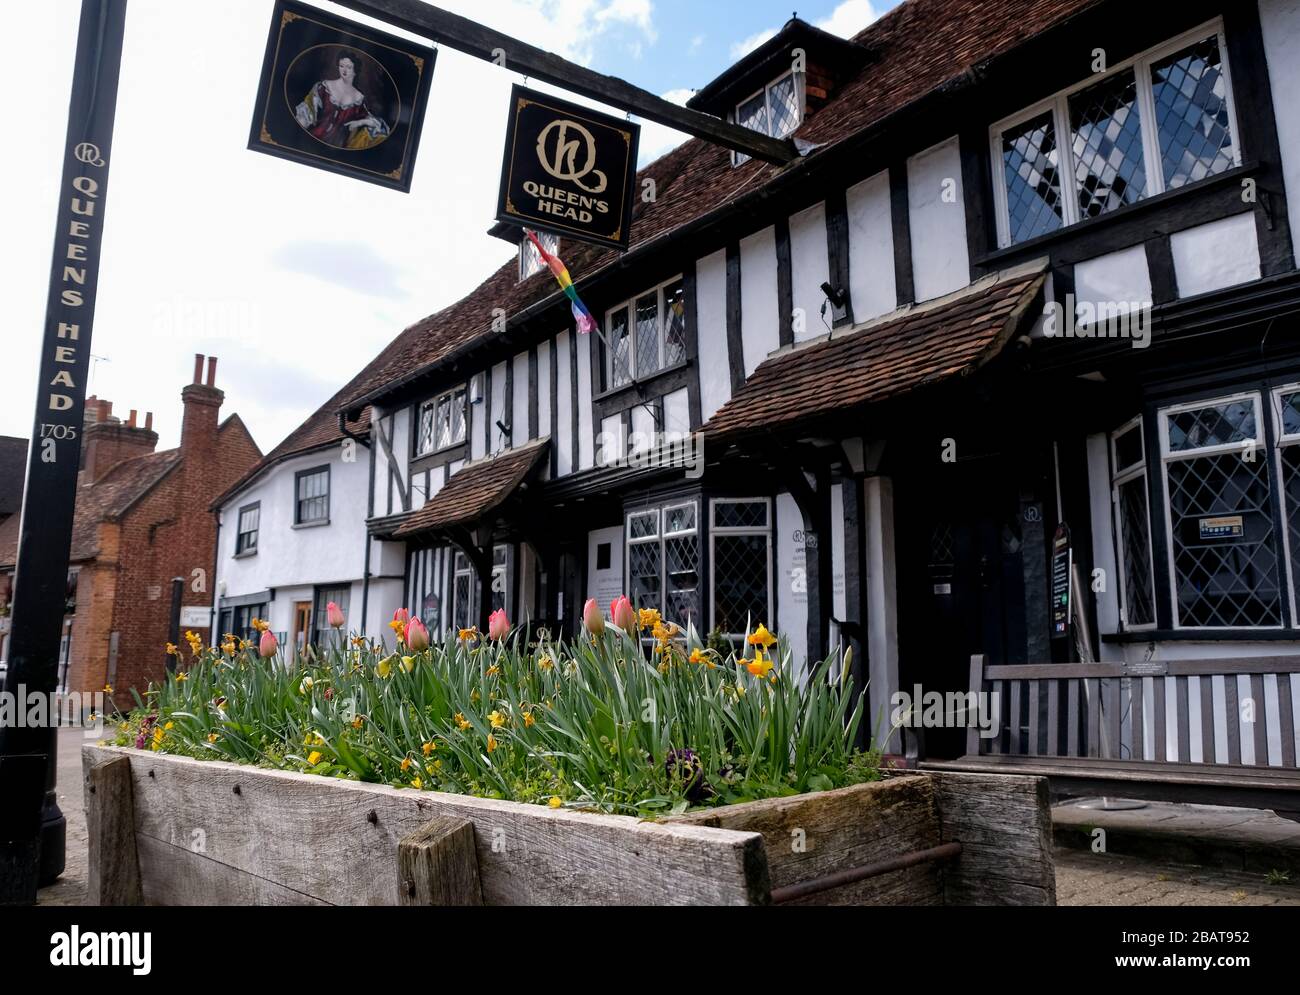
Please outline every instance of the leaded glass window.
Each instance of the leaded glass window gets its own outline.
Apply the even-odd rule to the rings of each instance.
[[[463,443],[466,436],[466,392],[464,387],[458,387],[423,403],[419,410],[416,455],[425,454]]]
[[[686,357],[686,341],[684,285],[680,278],[675,278],[611,309],[607,314],[607,342],[605,346],[605,389],[616,389],[640,378],[644,378],[684,361]]]
[[[493,561],[491,586],[492,592],[492,610],[496,611],[505,607],[508,595],[509,567],[509,547],[502,545],[495,545],[493,549]]]
[[[663,289],[664,310],[664,366],[671,366],[684,361],[686,357],[686,327],[684,283],[680,280]]]
[[[738,104],[734,116],[736,123],[769,136],[780,139],[787,137],[797,129],[802,121],[804,109],[804,73],[790,72],[768,85],[762,90]],[[751,158],[743,153],[733,151],[733,163],[738,166]]]
[[[637,608],[657,608],[668,619],[684,627],[689,623],[698,624],[700,609],[700,549],[697,502],[692,501],[678,502],[629,513],[626,521],[628,588],[630,597]]]
[[[525,237],[519,242],[519,278],[521,282],[536,273],[548,269],[532,240]],[[559,236],[548,232],[535,232],[544,249],[550,254],[554,255],[558,254],[559,246]]]
[[[472,623],[473,612],[472,605],[473,576],[469,561],[463,552],[457,551],[454,556],[452,585],[453,589],[453,624],[459,628],[468,628]]]
[[[1293,605],[1292,625],[1300,625],[1300,616],[1295,605],[1297,585],[1300,581],[1300,502],[1300,384],[1275,390],[1272,396],[1278,431],[1277,455],[1282,518],[1286,535]]]
[[[995,185],[999,242],[1003,246],[1019,243],[1135,203],[1144,198],[1203,179],[1240,163],[1240,151],[1235,141],[1229,76],[1224,60],[1221,26],[1215,22],[1119,64],[992,127],[991,147],[1000,180]]]
[[[638,376],[644,376],[657,370],[660,364],[659,302],[657,294],[652,293],[636,300],[634,307],[636,326],[636,367]]]
[[[1175,626],[1227,628],[1284,625],[1280,581],[1280,542],[1274,526],[1269,466],[1262,442],[1254,434],[1259,423],[1259,394],[1252,394],[1194,406],[1183,406],[1162,411],[1166,494],[1174,600]]]
[[[1154,581],[1147,482],[1142,423],[1136,420],[1115,433],[1112,439],[1113,475],[1113,498],[1119,533],[1121,613],[1125,627],[1129,629],[1155,625]]]
[[[712,626],[733,637],[741,636],[761,623],[773,625],[771,510],[770,498],[716,499],[711,502],[711,546]]]

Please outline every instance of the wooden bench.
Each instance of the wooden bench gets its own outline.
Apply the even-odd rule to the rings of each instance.
[[[994,696],[986,700],[998,708],[995,735],[983,737],[975,721],[967,722],[966,755],[956,760],[919,760],[920,769],[1027,774],[1047,777],[1054,797],[1105,796],[1269,809],[1286,818],[1300,821],[1300,771],[1297,767],[1296,704],[1300,699],[1300,656],[1237,659],[1148,661],[1139,663],[992,665],[978,654],[971,659],[970,690]],[[919,730],[906,729],[909,755],[923,750]]]

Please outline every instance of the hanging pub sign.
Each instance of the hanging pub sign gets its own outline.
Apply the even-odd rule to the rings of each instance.
[[[497,219],[511,224],[546,230],[564,237],[622,249],[628,247],[640,125],[515,85],[512,91],[503,162]]]
[[[249,141],[250,149],[408,192],[434,65],[435,51],[428,48],[289,0],[277,0],[270,29]]]
[[[1072,553],[1069,527],[1062,521],[1055,531],[1052,547],[1051,574],[1051,608],[1052,638],[1062,638],[1068,635],[1070,615],[1070,583],[1072,571]]]

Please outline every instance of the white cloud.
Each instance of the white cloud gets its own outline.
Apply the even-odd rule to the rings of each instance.
[[[759,47],[777,34],[778,29],[770,28],[752,35],[741,41],[732,44],[730,51],[733,60],[742,58]]]
[[[620,24],[636,27],[652,44],[657,38],[657,32],[653,24],[653,3],[649,0],[611,0],[607,5],[597,10],[594,18],[597,26],[603,28],[612,24]]]
[[[815,22],[815,26],[843,38],[851,38],[880,17],[870,0],[843,0],[832,12],[830,16]]]
[[[702,47],[705,41],[705,37],[702,33],[697,35],[693,36],[689,44],[689,53],[694,54]]]

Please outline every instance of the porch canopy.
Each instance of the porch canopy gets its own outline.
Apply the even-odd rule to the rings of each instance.
[[[393,539],[407,540],[484,524],[486,518],[512,495],[543,460],[548,450],[549,439],[540,439],[467,464],[451,476],[446,485],[421,507],[398,520],[389,533]]]
[[[996,356],[1032,316],[1032,307],[1045,282],[1046,259],[984,277],[953,294],[907,308],[815,341],[786,348],[763,361],[738,392],[711,417],[702,429],[707,439],[731,441],[742,436],[791,428],[903,394],[916,388],[972,372]]]

